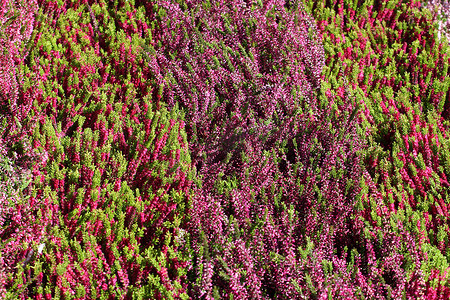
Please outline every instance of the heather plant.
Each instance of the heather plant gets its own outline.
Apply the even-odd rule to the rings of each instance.
[[[28,243],[38,240],[39,231],[35,231],[40,225],[32,225],[38,223],[33,214],[33,208],[27,201],[26,190],[30,181],[26,170],[15,164],[13,160],[6,154],[2,152],[0,164],[0,236],[1,240],[0,249],[0,294],[3,299],[6,295],[6,285],[8,278],[16,272],[14,266],[19,262],[17,258],[23,254],[22,243]],[[3,123],[2,137],[5,133],[5,123]],[[6,144],[5,140],[1,139],[2,145]]]
[[[179,4],[168,1],[159,1],[156,7],[159,28],[152,33],[161,43],[156,46],[150,65],[156,74],[160,74],[157,79],[159,84],[165,83],[167,87],[162,94],[171,107],[176,101],[188,110],[188,135],[192,142],[199,138],[197,145],[211,145],[216,148],[214,141],[207,141],[206,133],[212,132],[210,139],[217,137],[218,142],[227,140],[229,134],[220,131],[234,130],[239,126],[246,128],[256,127],[276,115],[280,120],[291,114],[298,105],[294,96],[303,97],[305,102],[311,102],[314,90],[319,87],[318,79],[323,63],[323,49],[320,42],[313,34],[315,26],[314,21],[301,10],[285,11],[283,0],[260,4],[241,1],[214,2],[188,1]],[[195,151],[195,155],[209,151],[203,148]],[[224,124],[222,120],[231,120]],[[315,109],[311,103],[311,110]]]
[[[17,271],[15,264],[19,264],[25,252],[24,245],[39,242],[41,235],[41,225],[35,214],[35,208],[32,203],[27,202],[27,194],[30,177],[30,169],[33,163],[38,157],[31,147],[27,137],[29,128],[24,121],[24,112],[30,107],[19,100],[19,92],[22,82],[21,74],[16,67],[27,57],[27,52],[24,46],[30,38],[37,6],[36,1],[2,1],[0,8],[0,298],[5,298],[7,294],[7,283]]]
[[[447,212],[448,186],[447,134],[448,130],[448,65],[447,42],[439,41],[439,33],[432,21],[432,15],[426,10],[420,9],[419,2],[387,1],[376,2],[366,1],[357,7],[351,1],[336,2],[331,6],[325,2],[310,2],[311,13],[316,17],[322,35],[327,56],[324,78],[330,78],[330,93],[336,89],[341,89],[336,78],[341,70],[347,76],[362,109],[358,117],[365,130],[369,147],[365,152],[365,164],[379,194],[382,204],[374,215],[374,207],[368,202],[364,207],[366,218],[379,228],[383,228],[382,218],[387,218],[394,228],[402,228],[411,234],[423,258],[421,266],[426,293],[429,299],[447,298],[449,294],[448,285],[448,254],[446,246],[448,242],[448,216]]]
[[[186,111],[188,139],[192,156],[197,167],[203,188],[197,191],[193,201],[195,210],[191,227],[195,250],[201,251],[194,267],[195,281],[193,297],[211,295],[214,288],[218,288],[220,284],[210,282],[219,261],[212,262],[207,259],[209,250],[200,250],[203,238],[208,244],[218,239],[219,228],[235,218],[238,226],[248,219],[247,224],[255,220],[249,219],[248,212],[251,208],[247,193],[239,196],[240,205],[232,209],[224,209],[229,205],[220,200],[222,196],[209,192],[220,173],[229,182],[234,174],[241,172],[244,163],[241,154],[246,148],[243,141],[265,135],[267,140],[301,105],[296,99],[302,97],[312,116],[318,113],[314,101],[314,92],[319,86],[318,78],[323,60],[320,41],[309,35],[314,30],[314,22],[300,9],[286,10],[282,1],[262,4],[240,2],[230,3],[186,1],[180,4],[160,1],[158,5],[158,27],[154,34],[161,42],[160,46],[156,45],[150,64],[155,73],[160,72],[159,83],[167,86],[162,94],[169,104],[180,103]],[[217,294],[231,293],[239,297],[261,297],[267,288],[261,288],[260,269],[246,270],[244,289],[234,266],[226,276],[233,276]],[[254,146],[258,155],[262,155],[261,141]],[[272,148],[276,139],[268,142],[267,151]],[[241,250],[245,252],[257,250],[246,246]],[[224,233],[219,239],[224,241],[228,234]],[[249,252],[247,257],[250,261],[254,258]],[[231,263],[226,257],[223,264]],[[249,166],[257,161],[253,157]],[[259,190],[259,184],[252,189]],[[251,241],[247,235],[244,240]]]
[[[1,2],[0,11],[0,55],[1,67],[0,72],[1,100],[2,111],[13,110],[17,109],[18,91],[20,80],[20,74],[16,74],[16,67],[17,63],[25,58],[27,54],[22,45],[27,42],[31,35],[33,28],[34,15],[37,9],[37,5],[36,1],[11,1],[7,0]]]
[[[179,102],[186,112],[188,140],[198,175],[194,191],[192,217],[190,230],[194,252],[193,267],[189,274],[192,284],[191,297],[196,298],[235,298],[243,299],[278,298],[283,299],[323,297],[353,298],[362,297],[413,297],[424,293],[421,265],[422,253],[417,251],[415,241],[404,228],[396,228],[381,218],[383,214],[376,209],[384,204],[374,183],[362,166],[361,151],[365,147],[356,120],[359,104],[350,95],[350,90],[342,85],[335,95],[321,83],[320,76],[325,58],[314,22],[299,4],[281,1],[252,3],[238,1],[230,3],[185,1],[178,3],[160,1],[157,10],[158,27],[153,34],[162,42],[148,51],[151,68],[160,74],[158,83],[166,85],[163,94],[171,106]],[[370,200],[372,211],[359,212],[358,206],[364,208],[364,200]],[[370,213],[378,223],[369,223]]]
[[[356,138],[355,122],[349,122],[350,111],[339,118],[325,122],[326,117],[312,122],[307,115],[298,115],[285,125],[285,132],[295,127],[291,136],[286,134],[283,147],[283,139],[278,140],[279,145],[268,151],[254,138],[248,137],[243,153],[242,169],[227,177],[223,172],[227,165],[209,167],[208,171],[220,170],[214,185],[202,186],[193,201],[193,230],[200,239],[195,252],[201,254],[194,258],[195,280],[193,299],[201,296],[228,298],[229,293],[238,298],[277,298],[286,299],[324,297],[343,298],[373,297],[380,295],[397,297],[404,294],[411,296],[421,288],[413,289],[408,281],[413,275],[420,277],[420,256],[414,253],[414,245],[401,240],[388,224],[384,224],[385,231],[379,235],[360,219],[357,208],[357,199],[374,196],[368,191],[362,191],[359,185],[363,175],[358,155],[362,142]],[[418,267],[408,266],[407,270],[400,267],[405,260],[398,250],[406,246],[411,253],[410,258]],[[349,123],[347,128],[332,126]],[[383,249],[379,242],[382,237],[385,243]]]
[[[450,4],[448,1],[436,0],[433,0],[422,3],[423,8],[429,9],[433,13],[435,21],[438,27],[437,33],[438,35],[438,39],[440,40],[444,38],[449,42],[449,28],[450,22],[449,24],[450,10]]]
[[[190,249],[188,236],[183,236],[188,211],[189,189],[192,176],[182,113],[175,107],[169,111],[160,100],[159,86],[155,84],[151,70],[145,66],[142,45],[153,41],[146,34],[148,21],[145,16],[146,7],[135,8],[126,1],[118,3],[56,2],[43,0],[39,2],[40,10],[30,44],[29,57],[19,66],[24,78],[19,95],[21,100],[32,105],[25,118],[24,125],[36,120],[29,137],[32,147],[45,157],[33,167],[28,202],[36,207],[36,214],[41,221],[45,242],[26,246],[16,266],[17,272],[8,278],[5,285],[10,298],[23,299],[30,297],[38,299],[67,298],[183,299],[187,297],[185,278]]]
[[[135,0],[103,1],[40,1],[35,2],[3,1],[0,8],[1,113],[0,148],[0,222],[1,226],[0,281],[4,298],[69,299],[190,299],[447,299],[450,295],[448,284],[449,258],[448,186],[449,160],[448,44],[435,15],[415,1],[260,1],[145,1]]]

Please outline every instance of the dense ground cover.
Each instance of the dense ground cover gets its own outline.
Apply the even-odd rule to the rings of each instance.
[[[341,67],[348,76],[355,93],[355,98],[361,106],[360,123],[366,132],[370,146],[365,152],[365,164],[380,193],[378,207],[385,207],[387,212],[374,214],[370,204],[375,198],[363,203],[367,221],[375,225],[377,231],[384,227],[383,218],[395,227],[403,227],[411,234],[424,255],[420,265],[426,282],[427,297],[448,297],[447,273],[448,241],[448,115],[448,66],[447,41],[440,41],[439,34],[428,20],[433,16],[421,9],[419,3],[374,3],[355,8],[350,5],[336,3],[338,8],[334,13],[322,5],[311,6],[322,30],[324,39],[330,40],[326,49],[328,56],[324,78],[328,78],[327,71],[336,74]]]
[[[448,42],[438,19],[439,11],[432,12],[417,1],[137,1],[11,1],[3,1],[0,10],[1,161],[0,210],[0,291],[5,299],[189,299],[446,299],[450,297],[449,272],[449,183],[450,167]]]

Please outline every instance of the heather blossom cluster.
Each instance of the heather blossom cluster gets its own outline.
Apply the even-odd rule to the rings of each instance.
[[[19,261],[20,256],[24,255],[23,243],[30,244],[39,242],[43,233],[34,213],[33,203],[28,203],[24,195],[30,180],[29,168],[33,160],[37,158],[28,141],[27,130],[24,120],[28,105],[20,103],[19,94],[22,74],[17,70],[17,66],[25,59],[28,51],[22,47],[30,40],[33,27],[34,17],[37,10],[37,1],[3,1],[0,5],[0,105],[1,109],[0,120],[0,172],[1,176],[0,189],[0,235],[1,239],[0,252],[0,297],[5,297],[6,293],[7,279],[10,274],[17,272],[16,265]]]
[[[448,42],[450,40],[449,29],[448,31],[449,26],[450,8],[450,4],[448,1],[436,0],[432,0],[422,3],[423,7],[433,12],[435,16],[438,29],[437,31],[438,35],[438,39],[441,40],[444,36]]]
[[[375,189],[364,191],[359,184],[365,178],[369,184],[371,179],[361,166],[361,151],[366,147],[357,133],[356,116],[358,103],[353,102],[348,86],[336,97],[326,92],[320,77],[325,57],[315,24],[302,7],[282,1],[246,4],[243,0],[228,5],[219,1],[204,5],[191,0],[181,4],[158,2],[160,20],[159,37],[164,47],[157,49],[152,68],[161,73],[159,81],[167,87],[163,94],[171,105],[176,100],[187,109],[188,139],[201,181],[195,188],[190,228],[195,256],[190,277],[194,280],[192,297],[220,298],[230,294],[241,299],[318,297],[356,297],[360,295],[400,295],[407,289],[410,296],[423,292],[423,286],[414,290],[406,280],[406,271],[400,267],[404,258],[398,251],[405,246],[413,253],[411,257],[417,265],[411,271],[421,278],[420,253],[414,253],[414,241],[403,244],[390,225],[385,223],[386,232],[378,232],[385,242],[393,245],[375,251],[373,238],[366,237],[362,220],[370,220],[370,216],[358,212],[356,199],[373,199],[383,204]],[[349,264],[347,258],[350,250],[360,261]],[[339,282],[332,279],[333,271],[342,274]],[[352,283],[353,271],[360,275],[357,283]],[[306,252],[298,251],[306,246]],[[256,30],[243,30],[249,27]]]
[[[445,24],[436,17],[446,13],[446,3],[431,1],[426,6],[415,0],[341,1],[154,0],[8,1],[0,5],[0,299],[274,299],[449,299],[449,239],[450,113],[448,69],[450,62]]]
[[[11,111],[12,119],[19,119],[22,130],[7,132],[14,142],[23,134],[28,138],[18,145],[12,144],[13,150],[30,156],[29,147],[40,155],[33,163],[26,165],[31,181],[19,203],[7,213],[7,220],[2,223],[2,240],[9,249],[7,255],[2,255],[3,262],[14,268],[2,269],[5,298],[25,299],[29,297],[47,299],[55,297],[89,299],[114,297],[118,298],[159,299],[170,297],[186,298],[185,272],[189,251],[176,240],[180,226],[186,218],[188,191],[192,175],[182,115],[175,109],[168,111],[163,103],[156,101],[160,96],[157,85],[152,82],[149,68],[143,67],[145,59],[140,49],[146,35],[145,8],[135,12],[129,5],[112,8],[104,3],[83,3],[39,1],[40,16],[36,17],[29,53],[26,59],[18,62],[17,70],[21,71],[22,80],[18,98],[22,107],[31,106],[21,119],[22,109]],[[124,19],[131,16],[142,19],[130,25],[125,21],[116,23],[115,18]],[[15,162],[22,162],[22,157],[17,157]],[[33,240],[28,235],[29,231],[33,233]]]
[[[440,39],[440,33],[430,20],[435,19],[426,6],[414,1],[406,6],[402,3],[380,3],[374,6],[365,4],[358,10],[347,3],[336,3],[338,9],[331,13],[322,5],[315,6],[313,10],[323,37],[327,55],[327,67],[322,78],[342,70],[350,78],[356,97],[363,109],[359,116],[361,124],[365,129],[369,147],[365,153],[365,166],[375,184],[380,202],[363,206],[365,215],[380,231],[384,226],[382,220],[386,219],[397,230],[401,228],[409,234],[409,238],[403,237],[404,241],[415,241],[420,259],[427,298],[432,299],[448,298],[450,291],[445,284],[448,271],[448,252],[445,246],[448,242],[448,202],[448,179],[449,174],[447,148],[448,132],[448,81],[446,77],[449,61],[447,41]],[[331,81],[329,94],[340,84]],[[424,297],[420,292],[414,297]]]

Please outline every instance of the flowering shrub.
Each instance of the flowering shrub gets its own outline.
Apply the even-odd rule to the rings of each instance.
[[[261,170],[269,171],[275,163],[270,159],[264,164],[257,165],[264,157],[264,151],[273,151],[282,138],[294,134],[287,125],[295,122],[294,115],[301,107],[310,110],[305,118],[314,118],[318,110],[315,101],[315,90],[320,86],[319,77],[323,63],[323,51],[320,41],[313,36],[315,22],[300,9],[285,10],[283,1],[259,4],[237,1],[228,3],[192,1],[178,3],[159,1],[158,6],[158,27],[155,34],[161,42],[161,47],[155,47],[155,53],[150,64],[155,73],[160,75],[158,83],[167,85],[163,94],[171,106],[178,102],[185,108],[188,126],[187,130],[191,153],[201,179],[200,187],[195,190],[191,227],[194,251],[200,254],[195,258],[191,277],[194,282],[192,297],[232,294],[236,297],[261,297],[270,295],[269,281],[262,278],[268,257],[269,249],[280,255],[287,255],[296,246],[290,245],[280,253],[275,245],[265,247],[263,230],[255,236],[250,227],[258,218],[262,220],[258,228],[271,222],[277,222],[276,227],[290,224],[278,224],[279,215],[274,215],[273,209],[261,202],[264,188],[269,188],[275,174],[266,173],[266,180],[244,177],[245,173],[257,173]],[[290,281],[274,289],[274,293],[295,293]],[[279,261],[266,276],[274,276],[273,271],[280,267],[288,272],[298,272],[294,266],[281,266]],[[225,197],[222,185],[227,185],[229,189]],[[216,191],[216,185],[221,185],[220,192]],[[246,183],[241,188],[236,182]]]
[[[35,1],[3,1],[0,7],[0,98],[1,103],[0,158],[0,235],[1,239],[0,276],[2,298],[127,299],[447,299],[450,295],[448,284],[448,196],[449,156],[448,46],[432,13],[415,1],[276,1],[209,0],[151,1],[131,0]]]
[[[38,157],[30,146],[28,136],[29,132],[24,120],[28,106],[20,102],[19,93],[22,78],[21,73],[16,71],[16,67],[27,57],[27,50],[22,47],[30,38],[33,27],[34,14],[37,10],[37,1],[3,1],[0,5],[0,179],[0,298],[6,298],[8,294],[7,283],[10,277],[18,271],[14,267],[20,260],[23,254],[23,243],[27,244],[40,239],[40,226],[39,221],[33,213],[34,209],[33,203],[29,203],[25,196],[30,175],[28,169]]]
[[[314,23],[303,9],[282,1],[258,4],[238,1],[225,5],[216,1],[205,4],[189,1],[176,3],[160,1],[159,6],[157,35],[162,42],[151,63],[153,70],[160,72],[159,82],[167,85],[164,96],[172,104],[178,102],[187,110],[188,140],[200,176],[195,189],[191,226],[193,245],[196,255],[190,279],[194,282],[191,297],[221,298],[230,295],[244,299],[251,298],[350,297],[383,295],[397,297],[404,295],[411,297],[423,294],[424,286],[415,287],[423,278],[420,267],[422,253],[415,250],[416,244],[409,233],[385,222],[377,224],[382,215],[376,208],[384,203],[369,175],[360,164],[364,144],[358,135],[355,119],[359,103],[353,101],[342,84],[335,96],[320,83],[321,67],[325,59]],[[359,214],[357,208],[370,198],[373,209]],[[407,260],[414,261],[415,266],[401,267]],[[340,280],[333,279],[332,270],[340,274]],[[401,248],[408,250],[408,257],[403,256]],[[375,216],[371,223],[365,224],[370,218],[370,214]]]
[[[132,298],[147,299],[186,298],[185,274],[189,250],[188,240],[184,241],[180,238],[187,214],[190,181],[192,176],[182,114],[175,108],[169,111],[159,101],[160,95],[149,68],[144,67],[144,57],[140,46],[146,42],[145,7],[136,10],[126,3],[111,7],[104,3],[58,3],[44,0],[39,2],[40,12],[35,27],[33,46],[27,59],[20,67],[24,75],[20,97],[24,103],[33,103],[24,122],[37,121],[29,136],[32,146],[44,157],[32,168],[32,184],[27,193],[29,203],[38,208],[36,213],[41,222],[43,241],[29,246],[17,262],[17,271],[5,281],[10,296],[20,299],[32,298]],[[143,21],[128,25],[114,22],[116,18],[124,19],[130,15]]]
[[[436,0],[426,1],[426,2],[422,3],[423,7],[430,10],[433,14],[438,28],[437,35],[438,33],[438,39],[440,40],[445,37],[447,41],[450,40],[449,30],[450,4],[448,1]]]
[[[401,1],[385,1],[372,5],[367,2],[357,9],[350,2],[336,2],[331,10],[325,3],[311,2],[312,13],[317,19],[322,34],[327,55],[327,66],[322,78],[327,78],[343,70],[355,92],[356,98],[363,108],[358,118],[366,132],[369,148],[364,152],[365,164],[383,203],[374,215],[374,204],[366,203],[364,207],[366,218],[372,221],[380,230],[384,227],[382,219],[387,218],[394,228],[405,228],[414,238],[423,258],[421,266],[426,287],[426,294],[429,299],[448,298],[450,291],[447,286],[448,258],[448,200],[448,133],[448,65],[447,42],[439,41],[439,33],[431,21],[431,14],[420,7],[420,3],[413,1],[406,5]],[[330,93],[338,88],[337,80],[330,80]]]

